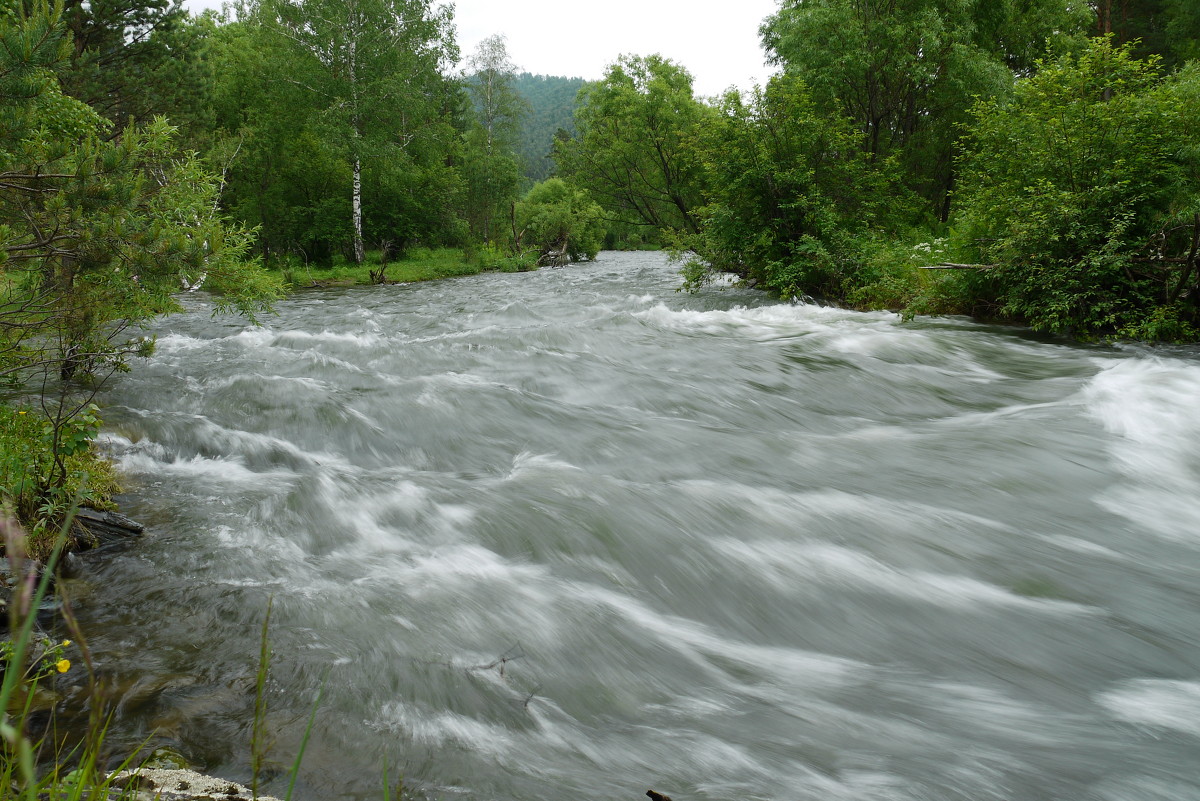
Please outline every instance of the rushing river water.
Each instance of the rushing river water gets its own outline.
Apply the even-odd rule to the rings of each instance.
[[[260,329],[211,314],[204,297],[159,326],[157,353],[105,393],[106,442],[131,484],[123,510],[150,526],[142,544],[92,561],[79,611],[118,704],[113,743],[170,743],[214,773],[246,779],[261,621],[273,597],[268,725],[274,762],[291,764],[315,691],[328,676],[297,797],[380,799],[382,770],[432,798],[519,801],[550,798],[636,800],[650,787],[680,800],[1200,800],[1200,363],[1193,352],[1075,346],[957,319],[916,320],[778,302],[748,289],[676,294],[678,277],[659,254],[603,254],[596,262],[529,274],[493,274],[429,284],[297,292]]]

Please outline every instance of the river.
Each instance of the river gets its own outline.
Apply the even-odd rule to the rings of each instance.
[[[1200,798],[1200,367],[1195,350],[1083,346],[956,318],[915,320],[778,301],[752,290],[714,287],[694,296],[675,292],[679,278],[661,255],[603,253],[595,262],[526,274],[492,274],[425,284],[296,292],[259,328],[212,314],[209,298],[188,296],[187,312],[159,324],[157,353],[104,391],[105,444],[130,486],[122,510],[149,526],[140,545],[91,560],[78,610],[115,704],[112,747],[171,745],[212,773],[247,780],[260,631],[270,598],[269,761],[285,772],[297,750],[316,689],[325,684],[296,799],[382,799],[382,769],[420,798],[520,801],[554,797],[637,801],[649,787],[683,801],[877,801],[1001,800],[1174,801]],[[264,790],[282,796],[287,776],[277,772]]]

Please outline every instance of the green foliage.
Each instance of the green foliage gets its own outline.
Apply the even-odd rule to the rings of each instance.
[[[72,801],[101,798],[111,801],[131,801],[138,793],[132,787],[123,792],[115,788],[107,772],[109,761],[104,746],[107,721],[103,713],[104,701],[94,680],[89,681],[92,692],[90,721],[80,743],[69,750],[64,742],[37,741],[30,732],[33,713],[46,710],[58,701],[52,679],[74,670],[68,655],[79,652],[90,671],[92,663],[85,644],[51,638],[37,631],[37,616],[49,594],[56,566],[68,540],[66,525],[62,527],[49,545],[41,565],[30,559],[26,534],[11,517],[0,513],[0,547],[6,553],[13,591],[4,610],[7,636],[0,641],[0,785],[5,799]],[[78,635],[79,627],[64,604],[63,618],[69,630]],[[123,771],[137,755],[136,751],[115,768]]]
[[[1129,46],[1134,57],[1142,59],[1155,55],[1161,57],[1166,68],[1174,68],[1200,55],[1200,7],[1192,0],[1097,0],[1091,4],[1095,9],[1095,29],[1098,35],[1112,35],[1115,43]]]
[[[699,142],[708,176],[707,204],[699,212],[704,226],[699,234],[682,240],[683,248],[697,254],[685,275],[687,288],[697,288],[713,271],[734,273],[789,297],[804,295],[842,297],[859,258],[855,235],[873,225],[881,228],[903,203],[886,199],[905,196],[903,190],[891,185],[885,168],[870,161],[855,145],[856,135],[844,119],[818,113],[805,84],[792,76],[777,76],[765,90],[756,90],[748,99],[731,92],[721,99],[715,122],[707,127]]]
[[[227,18],[211,32],[208,47],[215,77],[212,95],[216,127],[209,164],[224,173],[223,203],[238,220],[259,230],[257,246],[267,260],[293,255],[305,263],[329,265],[338,254],[362,261],[368,248],[386,240],[401,250],[414,244],[461,244],[466,235],[459,216],[465,200],[458,160],[465,103],[457,84],[444,76],[457,53],[450,36],[449,10],[418,0],[359,2],[265,0],[247,5],[235,20]]]
[[[958,0],[785,0],[780,10],[762,25],[763,41],[773,61],[808,84],[816,108],[823,114],[836,114],[851,122],[860,137],[860,147],[873,158],[895,157],[909,186],[927,200],[929,210],[944,219],[953,178],[951,154],[958,126],[965,123],[973,98],[1002,95],[1012,83],[1012,71],[1027,71],[1048,40],[1059,42],[1085,29],[1091,15],[1084,5],[1063,0],[1001,1],[969,4]]]
[[[532,250],[522,250],[510,255],[494,245],[484,245],[474,256],[474,260],[483,271],[511,272],[523,272],[538,269],[538,253]]]
[[[1167,51],[1166,55],[1172,56],[1174,61],[1178,63],[1200,59],[1200,6],[1190,0],[1163,0],[1164,12],[1159,18],[1164,20],[1163,25]]]
[[[0,405],[0,512],[13,515],[27,526],[33,538],[33,549],[41,556],[45,555],[49,543],[72,505],[82,504],[95,508],[112,508],[111,496],[119,487],[111,465],[94,450],[92,442],[101,427],[96,408],[90,405],[80,413],[55,424],[37,410],[27,407]]]
[[[5,282],[0,291],[0,374],[11,375],[55,367],[66,377],[124,369],[126,357],[138,353],[144,344],[128,330],[179,307],[173,293],[202,283],[219,293],[220,308],[251,314],[264,310],[276,291],[270,279],[246,258],[251,232],[228,226],[216,212],[217,182],[192,154],[181,154],[173,148],[173,131],[161,118],[145,130],[129,128],[115,142],[98,139],[99,126],[70,144],[48,136],[44,128],[31,137],[9,142],[9,151],[0,154],[0,169],[10,191],[0,196],[0,246],[6,253]]]
[[[540,254],[542,263],[547,263],[550,258],[577,260],[594,258],[600,248],[604,236],[603,211],[584,191],[576,188],[561,179],[553,178],[534,186],[516,206],[514,213],[517,227],[517,249],[532,248]]]
[[[978,123],[970,130],[963,159],[961,241],[974,246],[980,260],[996,267],[979,277],[980,291],[993,295],[1003,313],[1038,329],[1089,337],[1111,335],[1174,339],[1194,338],[1200,315],[1196,251],[1200,233],[1200,154],[1194,126],[1200,110],[1200,71],[1193,67],[1175,76],[1163,77],[1154,60],[1139,61],[1107,39],[1096,39],[1081,54],[1043,65],[1036,75],[1020,83],[1010,101],[982,103],[977,109]]]
[[[184,129],[189,142],[200,141],[212,124],[208,96],[212,73],[205,44],[209,25],[191,19],[182,5],[164,0],[105,0],[101,2],[82,0],[64,0],[62,18],[72,45],[61,75],[66,93],[88,104],[101,116],[113,122],[116,132],[131,124],[145,125],[157,116],[169,116],[173,125]]]
[[[295,257],[277,260],[281,275],[288,284],[296,288],[365,285],[372,284],[371,273],[385,267],[386,283],[406,283],[477,274],[483,270],[500,269],[499,265],[491,266],[480,255],[497,250],[487,247],[468,253],[456,248],[437,248],[415,247],[405,252],[402,257],[382,260],[380,250],[367,251],[363,264],[359,265],[341,255],[334,257],[329,264],[305,264]]]
[[[575,118],[577,137],[557,140],[555,156],[560,174],[588,192],[610,217],[656,229],[695,233],[699,227],[696,211],[702,203],[703,169],[695,144],[695,135],[713,120],[713,112],[693,96],[691,74],[672,62],[657,55],[646,57],[623,56],[607,70],[604,80],[583,88]]]
[[[23,787],[22,798],[31,801],[37,797],[37,780],[35,772],[33,744],[26,735],[24,724],[29,712],[40,675],[37,665],[37,636],[34,631],[36,613],[48,591],[53,570],[66,538],[64,530],[57,539],[39,579],[25,555],[25,534],[8,515],[0,513],[0,538],[12,573],[16,581],[16,588],[6,609],[9,635],[4,644],[0,678],[0,776],[6,788]]]
[[[87,491],[79,461],[88,462],[89,445],[99,426],[89,400],[105,377],[128,366],[129,357],[148,354],[150,345],[136,330],[158,316],[179,308],[176,292],[202,284],[217,292],[217,308],[252,315],[268,308],[278,283],[246,257],[252,232],[226,224],[217,207],[221,180],[205,169],[195,154],[178,150],[174,129],[161,117],[142,129],[131,125],[116,132],[91,107],[62,93],[58,76],[72,51],[58,12],[42,4],[0,23],[0,257],[0,377],[16,385],[36,379],[41,382],[42,431],[29,431],[27,410],[5,411],[15,425],[6,436],[2,453],[4,499],[38,536],[62,520],[71,503],[83,500],[102,502],[103,490]]]
[[[265,308],[274,291],[270,282],[245,256],[251,233],[228,226],[215,209],[220,184],[193,155],[176,150],[173,129],[160,118],[144,129],[126,127],[116,139],[107,138],[108,126],[87,106],[60,93],[54,72],[65,53],[62,27],[53,15],[44,11],[0,31],[0,118],[6,122],[0,144],[0,248],[4,281],[0,288],[0,375],[14,375],[57,365],[64,376],[123,368],[125,359],[142,345],[126,331],[177,307],[173,292],[203,282],[222,293],[220,306],[252,314]]]

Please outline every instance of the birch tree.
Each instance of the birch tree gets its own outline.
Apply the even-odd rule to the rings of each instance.
[[[430,0],[266,0],[261,8],[265,24],[276,33],[292,56],[281,78],[299,86],[318,114],[317,128],[350,164],[351,223],[354,260],[361,265],[365,255],[363,173],[375,162],[394,162],[417,146],[421,138],[440,135],[438,120],[446,91],[443,73],[456,57],[450,7],[434,7]]]
[[[467,62],[468,73],[465,83],[473,102],[475,121],[466,135],[464,171],[468,186],[468,213],[474,234],[486,243],[497,234],[495,220],[502,211],[506,215],[510,203],[516,199],[521,170],[515,151],[522,118],[528,113],[528,105],[513,88],[517,68],[508,56],[504,36],[495,35],[482,41]]]

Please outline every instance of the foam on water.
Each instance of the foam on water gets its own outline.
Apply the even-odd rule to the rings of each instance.
[[[1200,365],[1189,362],[1144,358],[1100,363],[1101,371],[1081,393],[1087,409],[1106,429],[1117,437],[1111,449],[1123,468],[1130,477],[1153,476],[1155,481],[1190,489],[1200,486],[1200,418],[1195,409],[1195,399],[1200,396]]]
[[[1200,682],[1158,679],[1138,679],[1128,681],[1099,695],[1097,701],[1121,720],[1148,727],[1171,730],[1200,738]]]
[[[1200,365],[1182,360],[1143,358],[1099,363],[1101,370],[1080,394],[1087,411],[1113,436],[1108,447],[1119,470],[1124,474],[1124,481],[1097,498],[1097,503],[1112,513],[1175,541],[1200,547],[1200,415],[1196,411],[1196,398],[1200,396]]]
[[[355,332],[333,331],[327,329],[320,332],[294,331],[279,332],[270,343],[274,346],[292,346],[297,343],[307,347],[313,343],[347,345],[364,348],[374,348],[386,342],[384,337],[374,332]]]
[[[874,340],[877,329],[895,329],[900,319],[896,315],[882,312],[876,313],[849,312],[835,308],[802,303],[769,305],[752,308],[738,307],[727,310],[702,311],[670,309],[662,302],[649,309],[632,313],[634,317],[661,328],[682,333],[694,333],[724,335],[735,334],[759,341],[796,337],[817,333],[833,333],[843,326],[845,337],[864,337]]]
[[[729,538],[714,540],[710,543],[723,557],[737,561],[774,586],[777,591],[792,595],[820,592],[825,588],[849,587],[861,592],[882,592],[914,602],[926,603],[947,608],[968,608],[978,605],[996,605],[1017,606],[1050,614],[1085,613],[1088,607],[1063,601],[1027,598],[1000,587],[968,577],[899,570],[858,551],[832,545],[809,545],[777,540],[749,542]]]
[[[329,381],[313,377],[303,376],[290,376],[266,375],[259,373],[240,373],[234,375],[210,378],[201,382],[197,382],[196,389],[201,392],[208,392],[225,390],[243,383],[256,384],[266,384],[277,383],[287,387],[326,393],[337,391]]]
[[[212,344],[210,340],[198,338],[176,333],[171,333],[155,338],[155,351],[159,354],[173,354],[208,347]]]
[[[135,444],[122,437],[114,437],[107,443],[123,448],[127,442],[129,449],[142,455],[149,454],[164,461],[178,461],[182,452],[199,451],[200,455],[219,454],[230,460],[254,461],[274,468],[290,468],[291,472],[318,465],[347,468],[350,464],[338,454],[326,451],[310,452],[302,449],[290,440],[270,434],[223,426],[201,415],[160,415],[159,420],[167,423],[159,437],[164,441],[157,445],[144,437]],[[132,415],[150,417],[150,412],[144,410],[128,410]]]

